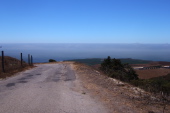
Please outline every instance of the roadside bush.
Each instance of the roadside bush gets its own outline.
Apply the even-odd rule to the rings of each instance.
[[[165,96],[169,96],[170,94],[170,81],[162,77],[156,77],[158,78],[154,78],[143,80],[141,79],[137,80],[133,80],[129,82],[133,85],[141,88],[152,93],[159,93]]]
[[[120,60],[118,59],[111,59],[111,58],[109,55],[107,59],[103,59],[105,60],[101,63],[101,65],[100,69],[110,77],[118,79],[122,81],[130,82],[128,81],[132,80],[137,80],[138,78],[138,76],[131,66],[128,64],[122,64]]]
[[[49,59],[49,62],[55,62],[57,61],[53,59]]]
[[[109,55],[108,58],[103,61],[100,68],[107,76],[118,79],[122,81],[129,82],[133,85],[137,87],[139,87],[143,89],[152,93],[158,94],[156,93],[158,93],[162,95],[163,96],[169,96],[170,94],[170,74],[169,74],[165,76],[155,78],[147,79],[139,79],[138,76],[132,67],[128,64],[122,64],[120,60],[118,59],[111,59],[111,58]]]
[[[140,87],[145,85],[144,82],[144,80],[140,79],[138,80],[131,80],[130,83],[135,86],[137,87],[141,86]]]
[[[162,91],[163,91],[165,95],[169,96],[170,94],[170,82],[167,83],[162,85]]]

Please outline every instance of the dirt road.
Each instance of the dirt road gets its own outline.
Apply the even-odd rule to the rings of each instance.
[[[109,112],[102,103],[98,100],[93,98],[88,94],[86,93],[84,88],[81,85],[80,80],[75,76],[77,76],[69,63],[57,63],[55,64],[38,64],[37,67],[33,68],[33,69],[22,72],[15,76],[10,78],[8,78],[5,80],[0,80],[0,113],[105,113]]]

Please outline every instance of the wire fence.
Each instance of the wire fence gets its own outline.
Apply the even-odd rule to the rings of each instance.
[[[20,53],[20,60],[15,58],[13,58],[9,56],[5,56],[5,55],[4,51],[1,52],[0,61],[0,74],[3,73],[14,71],[16,70],[16,71],[23,68],[27,66],[33,66],[33,59],[32,55],[28,54],[28,63],[26,63],[23,59],[23,55],[24,54]]]

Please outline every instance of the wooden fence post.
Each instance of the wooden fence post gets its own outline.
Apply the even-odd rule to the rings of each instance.
[[[33,67],[33,58],[31,54],[31,64]]]
[[[2,72],[5,72],[4,65],[4,51],[2,51]]]
[[[21,68],[23,66],[23,62],[22,53],[20,54],[21,60]]]
[[[30,66],[30,54],[28,54],[28,63]]]

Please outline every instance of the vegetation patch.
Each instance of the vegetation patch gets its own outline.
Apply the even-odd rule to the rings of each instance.
[[[57,61],[53,59],[49,59],[49,62],[55,62]]]
[[[162,99],[167,101],[169,100],[168,98],[170,94],[170,74],[169,74],[165,76],[158,77],[149,79],[139,79],[138,76],[131,66],[128,64],[124,64],[118,59],[111,59],[109,55],[108,58],[103,60],[103,62],[101,64],[100,70],[106,74],[108,76],[112,78],[115,78],[125,82],[131,83],[133,85],[141,88],[154,94],[160,94],[162,97]]]
[[[162,98],[165,98],[169,96],[170,94],[170,74],[167,74],[169,75],[154,78],[148,79],[144,79],[134,80],[130,81],[131,85],[132,83],[133,85],[141,88],[152,93],[157,94],[159,93],[160,94],[165,97]]]
[[[106,74],[109,76],[109,77],[118,79],[122,81],[130,82],[132,80],[138,80],[138,76],[131,66],[130,65],[126,63],[127,64],[122,64],[120,60],[118,59],[111,59],[111,58],[109,55],[107,59],[103,59],[105,60],[101,63],[101,65],[100,69]]]

